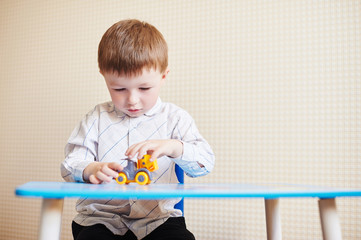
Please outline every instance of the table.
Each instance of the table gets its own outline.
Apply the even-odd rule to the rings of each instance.
[[[223,184],[205,183],[195,184],[191,183],[183,184],[152,184],[144,186],[135,184],[123,185],[112,183],[98,185],[82,183],[56,182],[28,182],[16,188],[15,192],[17,196],[24,197],[39,197],[43,199],[42,207],[41,220],[39,231],[39,239],[42,240],[60,239],[61,220],[64,198],[84,197],[98,199],[116,198],[121,199],[154,199],[175,198],[179,197],[190,198],[263,198],[265,202],[266,225],[267,231],[267,239],[272,240],[279,240],[282,238],[279,198],[297,198],[312,197],[319,198],[319,208],[322,231],[324,240],[337,240],[342,239],[341,229],[337,213],[335,197],[361,197],[361,189],[345,189],[305,185],[285,184]]]

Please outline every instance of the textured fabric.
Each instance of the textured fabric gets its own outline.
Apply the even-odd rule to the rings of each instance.
[[[89,112],[74,130],[69,139],[65,149],[66,158],[61,166],[62,177],[67,181],[74,181],[83,182],[82,174],[85,167],[93,161],[106,162],[118,162],[123,166],[127,166],[127,161],[121,159],[126,159],[125,152],[132,144],[151,139],[179,139],[184,145],[183,155],[177,159],[162,157],[158,159],[159,169],[153,173],[153,183],[176,183],[177,179],[174,168],[176,162],[189,177],[198,177],[208,173],[214,168],[214,155],[209,145],[200,134],[192,118],[187,112],[173,104],[161,102],[159,98],[156,105],[144,115],[136,118],[131,118],[116,109],[110,101],[96,106],[93,110]],[[78,224],[85,226],[93,225],[99,223],[103,224],[115,234],[124,235],[129,229],[140,239],[147,235],[170,217],[177,217],[183,214],[173,206],[181,199],[151,200],[125,200],[109,199],[105,200],[79,199],[76,206],[78,213],[74,220]]]
[[[185,221],[184,217],[172,217],[149,234],[142,240],[195,240],[194,236],[186,227]],[[137,238],[131,231],[127,231],[125,235],[115,235],[108,229],[104,225],[100,224],[85,227],[73,222],[72,227],[73,236],[75,240],[113,240],[137,240]]]

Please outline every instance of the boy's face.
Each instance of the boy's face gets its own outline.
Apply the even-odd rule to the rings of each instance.
[[[132,76],[120,75],[116,73],[101,72],[105,79],[112,101],[117,109],[121,111],[131,117],[138,117],[142,115],[148,111],[156,104],[160,91],[161,87],[165,81],[167,75],[169,71],[168,69],[163,73],[161,73],[152,69],[148,71],[147,69],[143,69],[143,73],[137,76]]]

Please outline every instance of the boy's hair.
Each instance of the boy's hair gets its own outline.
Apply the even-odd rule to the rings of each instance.
[[[133,19],[129,20],[123,20],[116,23],[107,30],[100,41],[98,49],[98,64],[101,72],[115,72],[121,75],[136,75],[141,74],[144,68],[158,70],[162,73],[165,71],[168,66],[168,49],[167,44],[162,35],[155,27],[148,23]]]

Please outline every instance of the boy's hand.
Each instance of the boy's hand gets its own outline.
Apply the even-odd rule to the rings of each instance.
[[[124,168],[121,165],[115,162],[93,162],[86,167],[83,172],[83,178],[85,182],[89,182],[95,184],[99,184],[103,182],[108,182],[112,181],[112,179],[117,177],[118,175],[118,171],[120,171]]]
[[[130,158],[132,158],[137,155],[138,159],[140,159],[146,154],[152,155],[151,156],[150,161],[152,161],[157,158],[164,156],[173,157],[171,158],[176,158],[182,155],[183,153],[183,144],[179,140],[171,139],[167,139],[165,140],[149,140],[138,143],[133,145],[126,151],[125,155],[126,155]]]

